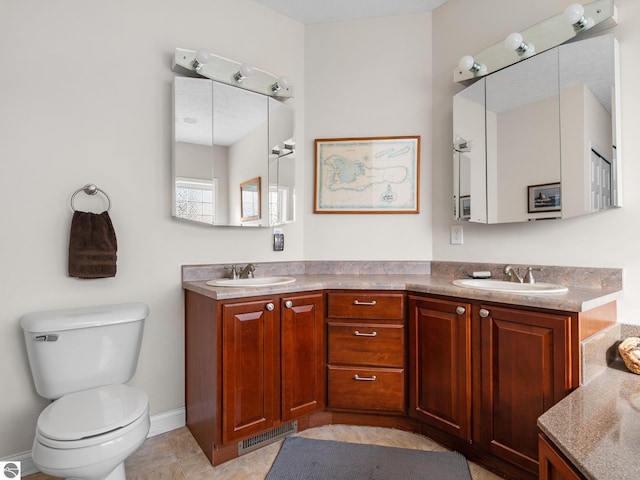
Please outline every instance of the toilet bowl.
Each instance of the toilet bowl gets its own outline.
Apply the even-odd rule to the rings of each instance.
[[[69,394],[51,404],[39,415],[32,453],[33,461],[40,470],[49,475],[71,479],[104,480],[125,480],[124,460],[144,442],[150,428],[148,397],[143,391],[127,385],[111,385],[86,391]]]
[[[42,397],[54,400],[39,414],[32,452],[33,463],[43,472],[49,475],[76,480],[126,480],[124,462],[144,441],[150,429],[148,396],[144,391],[126,384],[135,374],[141,343],[144,322],[150,310],[143,302],[31,313],[22,317],[21,324],[24,331],[30,365],[36,390]]]

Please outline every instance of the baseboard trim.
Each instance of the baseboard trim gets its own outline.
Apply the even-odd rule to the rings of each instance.
[[[186,426],[186,409],[183,407],[174,410],[151,416],[150,419],[150,430],[147,438],[171,431]],[[21,475],[22,477],[40,472],[33,462],[31,455],[31,450],[13,455],[4,458],[0,458],[0,461],[9,461],[20,462],[21,466]]]

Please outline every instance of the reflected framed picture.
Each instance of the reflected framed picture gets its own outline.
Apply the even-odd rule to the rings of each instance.
[[[471,209],[470,200],[470,196],[469,195],[465,196],[461,196],[459,200],[459,209],[460,219],[465,220],[470,219]]]
[[[556,211],[561,211],[561,183],[550,183],[548,184],[544,184],[528,186],[528,213]]]
[[[315,170],[314,213],[419,213],[419,182],[420,136],[403,136],[399,137],[335,138],[315,139]]]

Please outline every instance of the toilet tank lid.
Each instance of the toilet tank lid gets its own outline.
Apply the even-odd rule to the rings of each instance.
[[[37,312],[26,314],[21,318],[20,323],[23,330],[30,333],[40,333],[93,327],[144,320],[149,315],[149,308],[145,303],[139,302],[120,304],[85,307]]]

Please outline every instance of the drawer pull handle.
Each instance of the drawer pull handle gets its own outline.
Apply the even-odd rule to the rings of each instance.
[[[355,305],[370,306],[375,306],[377,302],[375,300],[371,301],[362,301],[356,300],[352,303]]]
[[[361,381],[374,381],[378,378],[374,375],[370,377],[360,377],[359,375],[355,374],[354,376],[354,380]]]
[[[375,331],[371,333],[362,333],[356,330],[355,332],[354,330],[354,335],[357,336],[369,337],[373,337],[377,336],[377,332]]]

